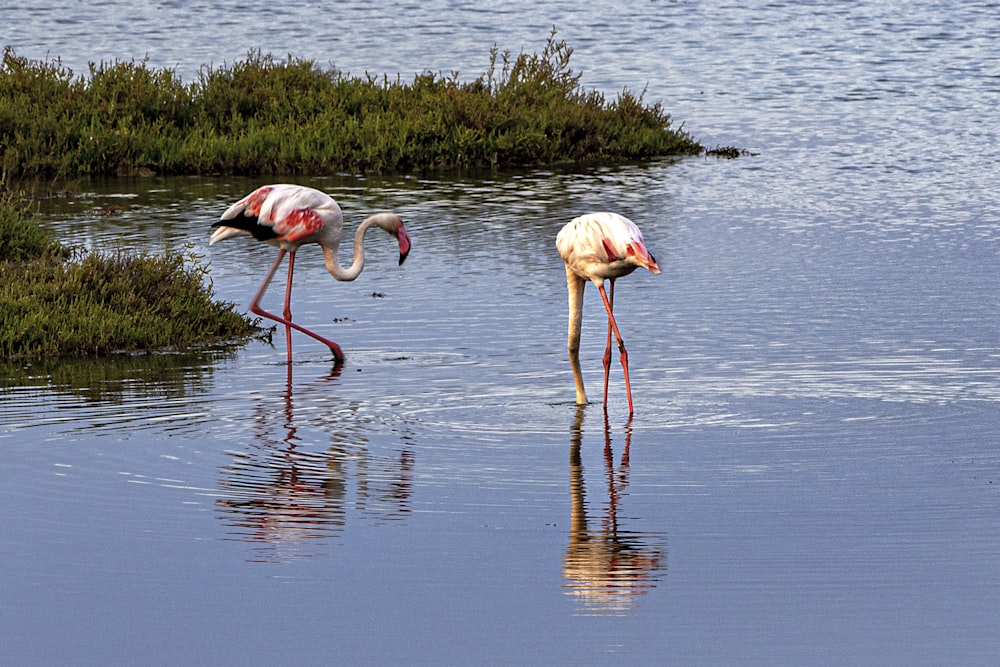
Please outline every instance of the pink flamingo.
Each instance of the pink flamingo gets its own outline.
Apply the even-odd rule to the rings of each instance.
[[[260,187],[228,208],[213,226],[219,228],[211,235],[210,244],[237,236],[251,236],[279,247],[279,252],[250,304],[250,312],[284,324],[286,332],[287,360],[292,361],[291,328],[297,329],[330,347],[338,364],[345,358],[339,345],[291,321],[290,301],[295,257],[298,248],[304,243],[316,243],[321,246],[328,272],[338,281],[351,281],[357,278],[364,266],[364,235],[369,227],[376,225],[398,240],[400,253],[399,264],[403,263],[410,249],[410,240],[400,217],[392,213],[380,213],[367,218],[360,225],[354,235],[353,264],[343,269],[338,258],[338,249],[342,237],[343,215],[336,201],[323,192],[299,185],[279,184]],[[286,252],[289,257],[283,317],[279,317],[261,308],[259,303]]]
[[[627,352],[613,314],[614,285],[617,278],[630,274],[640,266],[657,275],[660,270],[655,260],[646,248],[640,231],[636,225],[628,219],[615,213],[600,212],[587,214],[576,218],[563,227],[556,238],[556,246],[565,264],[569,297],[568,350],[576,387],[576,404],[586,404],[587,400],[580,367],[579,354],[584,288],[587,281],[593,282],[598,288],[608,315],[608,330],[606,350],[603,358],[604,370],[604,408],[607,409],[608,384],[611,360],[611,337],[613,333],[617,341],[626,388],[630,415],[634,413],[628,370]],[[610,280],[610,295],[605,291],[604,280]]]

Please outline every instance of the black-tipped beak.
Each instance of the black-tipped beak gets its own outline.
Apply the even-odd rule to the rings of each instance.
[[[400,224],[396,234],[399,245],[400,252],[399,265],[402,265],[410,252],[411,244],[409,236],[404,227]]]

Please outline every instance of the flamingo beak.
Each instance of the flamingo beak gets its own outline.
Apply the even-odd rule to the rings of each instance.
[[[396,232],[397,240],[398,238],[400,252],[399,265],[402,265],[406,259],[410,251],[410,240],[408,234],[403,226],[401,224]]]

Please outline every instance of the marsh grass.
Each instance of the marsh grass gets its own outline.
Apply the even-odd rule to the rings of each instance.
[[[103,253],[68,249],[53,241],[20,202],[10,194],[0,197],[0,330],[0,359],[40,358],[69,355],[105,355],[115,352],[189,347],[226,342],[263,335],[256,322],[235,311],[233,304],[216,301],[197,257],[174,252],[160,256],[114,251]]]
[[[53,238],[49,231],[32,221],[30,213],[26,206],[18,206],[11,195],[0,194],[0,263],[21,262],[28,260],[53,260],[66,256],[67,250]]]
[[[120,175],[151,172],[166,174],[294,174],[339,172],[387,172],[608,161],[700,153],[705,149],[681,129],[672,130],[670,117],[659,104],[648,104],[626,88],[610,103],[600,92],[584,90],[569,64],[573,50],[552,31],[541,54],[512,54],[491,48],[488,70],[473,81],[426,72],[407,83],[385,76],[352,77],[299,59],[278,60],[256,51],[228,68],[203,67],[196,81],[185,85],[171,70],[152,70],[144,61],[91,65],[87,76],[76,76],[58,61],[36,62],[21,58],[7,47],[0,70],[0,159],[6,177],[66,179],[89,175]]]

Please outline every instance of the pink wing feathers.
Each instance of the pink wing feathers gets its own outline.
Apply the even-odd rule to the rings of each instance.
[[[324,193],[314,189],[296,185],[281,184],[260,187],[229,207],[222,215],[217,231],[212,236],[211,243],[235,236],[249,234],[260,240],[278,244],[294,246],[313,240],[323,231],[339,239],[343,219],[341,210],[335,201]]]

